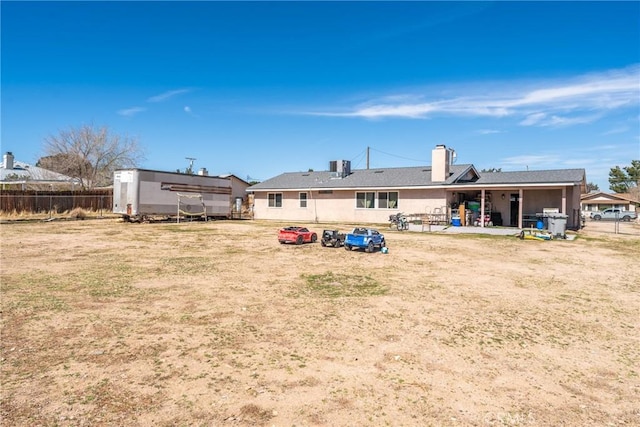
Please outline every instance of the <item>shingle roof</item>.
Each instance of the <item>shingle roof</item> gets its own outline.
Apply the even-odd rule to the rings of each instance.
[[[480,174],[480,178],[475,183],[479,185],[498,184],[540,184],[563,183],[571,183],[580,184],[585,178],[585,169],[559,169],[557,170],[518,171],[502,172],[485,172]]]
[[[480,185],[503,184],[508,185],[569,183],[580,184],[585,178],[585,169],[567,169],[534,171],[490,172],[478,173],[479,179],[472,181],[464,181],[463,178],[477,173],[473,165],[450,165],[450,177],[444,182],[433,182],[431,178],[431,166],[415,167],[364,169],[352,170],[350,175],[343,178],[337,177],[335,172],[323,171],[297,172],[284,173],[275,177],[249,187],[249,191],[316,189],[386,188],[431,187],[446,185]]]
[[[284,173],[250,187],[250,191],[305,189],[385,188],[436,186],[453,183],[472,169],[473,165],[451,165],[450,170],[450,175],[446,182],[433,182],[431,176],[431,166],[415,167],[362,169],[352,170],[350,175],[343,178],[337,177],[335,172],[324,171],[296,172]]]
[[[4,165],[0,166],[0,180],[4,181],[9,178],[13,178],[19,180],[44,181],[73,181],[71,177],[55,172],[35,166],[19,161],[14,161],[14,165],[12,169],[6,169]]]

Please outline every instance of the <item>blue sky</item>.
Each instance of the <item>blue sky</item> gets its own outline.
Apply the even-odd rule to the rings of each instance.
[[[232,173],[240,177],[263,180],[284,172],[328,169],[329,160],[352,160],[352,168],[365,168],[368,146],[371,168],[430,165],[432,148],[439,143],[455,149],[458,163],[473,163],[478,169],[527,170],[586,168],[587,180],[608,191],[608,172],[612,166],[625,166],[640,157],[640,2],[138,2],[2,2],[1,151],[12,151],[17,160],[33,163],[43,154],[43,139],[62,130],[87,124],[106,125],[115,133],[137,138],[147,153],[141,167],[169,171],[186,168],[192,156],[195,169],[206,167],[211,174]]]

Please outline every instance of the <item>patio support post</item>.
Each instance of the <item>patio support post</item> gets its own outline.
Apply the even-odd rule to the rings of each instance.
[[[518,228],[522,229],[523,227],[523,191],[520,187],[519,191],[518,202],[519,200],[518,211],[519,212],[518,219]]]
[[[484,228],[485,226],[484,213],[485,215],[485,188],[481,189],[481,197],[480,216],[480,227]]]

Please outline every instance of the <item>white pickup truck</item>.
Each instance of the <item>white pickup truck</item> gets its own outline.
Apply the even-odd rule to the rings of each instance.
[[[627,211],[617,208],[610,208],[602,211],[596,211],[590,213],[590,218],[597,221],[602,220],[610,220],[629,221],[637,219],[637,212],[631,211]]]

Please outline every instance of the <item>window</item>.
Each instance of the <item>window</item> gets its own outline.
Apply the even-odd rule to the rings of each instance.
[[[356,192],[356,208],[374,208],[375,194],[374,192]]]
[[[271,207],[282,207],[282,193],[268,193],[268,206]]]
[[[398,209],[398,192],[378,192],[378,208],[383,209]]]
[[[306,208],[307,206],[307,194],[306,192],[303,192],[299,193],[299,204],[300,208]]]

